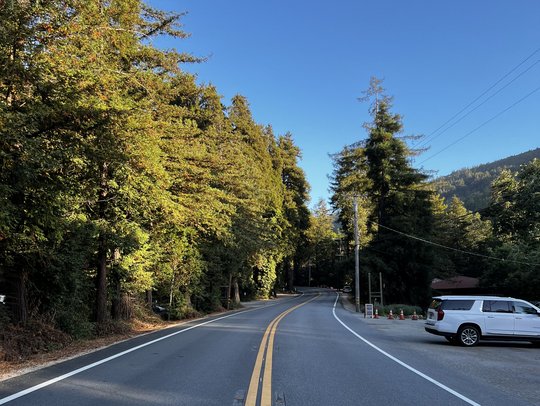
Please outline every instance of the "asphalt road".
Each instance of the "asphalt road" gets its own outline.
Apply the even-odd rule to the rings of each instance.
[[[363,318],[342,305],[334,291],[309,289],[302,296],[250,304],[242,311],[195,321],[147,335],[65,362],[0,383],[0,404],[19,405],[231,405],[235,406],[352,405],[540,405],[540,349],[521,343],[487,343],[474,348],[463,348],[450,345],[442,338],[424,333],[422,321],[372,320]]]

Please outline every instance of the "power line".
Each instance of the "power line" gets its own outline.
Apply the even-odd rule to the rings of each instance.
[[[524,59],[517,65],[504,75],[492,85],[468,104],[455,114],[449,119],[435,130],[431,132],[428,136],[424,141],[428,141],[430,137],[436,133],[447,124],[463,112],[486,94],[525,63],[537,53],[540,51],[539,47],[528,56]]]
[[[468,136],[472,134],[489,123],[517,105],[526,99],[531,96],[539,90],[540,90],[540,87],[538,87],[511,105],[490,118],[477,127],[455,141],[419,163],[420,165],[431,159],[436,156],[445,151],[456,144],[461,141]]]
[[[479,108],[505,89],[511,84],[530,70],[540,62],[540,60],[538,60],[530,66],[513,79],[487,98],[482,102],[455,121],[438,134],[430,138],[431,139],[427,138],[419,143],[416,147],[419,148],[427,144],[428,141],[432,141],[436,139],[453,127],[461,121]]]
[[[386,226],[381,225],[373,221],[370,221],[371,223],[388,230],[406,237],[413,239],[432,245],[449,250],[469,255],[480,257],[485,259],[496,260],[502,262],[508,262],[532,266],[540,266],[540,264],[506,259],[481,254],[463,250],[456,248],[447,246],[431,241],[409,234],[396,230]]]

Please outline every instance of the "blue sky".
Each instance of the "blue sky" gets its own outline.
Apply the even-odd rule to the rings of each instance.
[[[368,106],[357,101],[372,75],[383,78],[387,93],[394,96],[393,112],[403,115],[404,135],[420,134],[436,136],[427,145],[430,149],[416,159],[414,165],[442,176],[460,168],[474,166],[540,147],[540,89],[533,93],[540,85],[540,2],[532,0],[435,1],[431,0],[335,0],[331,2],[315,0],[189,0],[179,1],[153,0],[149,3],[160,9],[189,12],[183,19],[184,29],[192,35],[189,39],[174,42],[161,40],[154,42],[157,46],[171,48],[208,58],[207,62],[184,68],[197,75],[199,83],[210,83],[216,86],[227,106],[235,93],[248,97],[255,120],[261,124],[271,124],[277,135],[291,132],[303,155],[300,165],[305,171],[311,187],[312,205],[320,198],[327,199],[332,163],[329,154],[339,152],[344,146],[367,137],[362,124],[370,119],[367,113]],[[465,112],[486,101],[447,131],[432,132],[530,56],[530,58]],[[474,130],[527,95],[526,99],[478,129]]]

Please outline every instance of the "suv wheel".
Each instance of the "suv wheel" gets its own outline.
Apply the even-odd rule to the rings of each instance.
[[[480,333],[478,328],[474,326],[470,325],[467,325],[460,327],[457,336],[458,341],[460,345],[469,347],[477,345],[480,339]]]

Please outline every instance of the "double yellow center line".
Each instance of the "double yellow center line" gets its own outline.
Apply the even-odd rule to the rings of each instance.
[[[264,370],[261,388],[261,401],[260,406],[272,406],[272,392],[271,388],[272,380],[272,364],[274,339],[278,324],[283,318],[293,311],[306,304],[316,299],[320,294],[318,295],[285,311],[276,317],[268,326],[264,334],[260,345],[245,402],[245,406],[256,406],[259,387],[259,383],[264,364]]]

